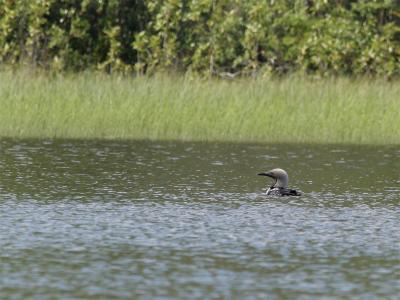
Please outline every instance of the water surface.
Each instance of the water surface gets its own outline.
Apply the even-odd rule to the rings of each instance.
[[[400,147],[221,144],[160,142],[64,141],[3,140],[0,144],[0,299],[223,299],[397,299],[400,292]],[[304,196],[285,198],[265,197],[263,193],[269,181],[256,173],[280,166],[289,172],[291,188],[302,189]]]

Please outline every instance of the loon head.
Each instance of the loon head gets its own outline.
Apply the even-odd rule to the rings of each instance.
[[[275,180],[271,187],[272,188],[287,188],[288,182],[288,176],[287,172],[282,169],[278,168],[276,168],[267,172],[259,173],[258,175],[271,177],[272,178]]]

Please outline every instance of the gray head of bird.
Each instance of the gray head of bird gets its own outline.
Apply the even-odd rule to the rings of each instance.
[[[266,172],[260,173],[258,175],[271,177],[272,178],[274,179],[274,183],[271,186],[271,188],[277,187],[280,188],[286,188],[288,184],[288,176],[287,172],[282,169],[278,168],[276,168]]]

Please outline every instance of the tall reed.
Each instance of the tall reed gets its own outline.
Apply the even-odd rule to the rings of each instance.
[[[4,70],[0,72],[0,137],[35,138],[161,139],[215,141],[263,142],[383,144],[400,144],[400,82],[389,82],[382,80],[352,79],[311,79],[295,76],[282,79],[241,79],[230,81],[194,78],[189,76],[165,75],[150,77],[125,77],[114,75],[110,76],[93,72],[74,74],[54,75],[27,70],[12,71]]]

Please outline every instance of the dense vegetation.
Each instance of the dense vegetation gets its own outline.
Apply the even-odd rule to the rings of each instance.
[[[231,81],[216,79],[201,79],[189,76],[140,76],[133,78],[125,76],[87,72],[76,74],[52,75],[46,72],[20,71],[0,71],[0,137],[29,138],[96,138],[119,139],[151,139],[252,142],[330,143],[379,144],[400,144],[400,107],[399,103],[400,87],[397,81],[391,82],[382,79],[366,80],[354,80],[343,78],[310,80],[303,77],[290,76],[280,79],[244,78]]]
[[[82,70],[88,68],[127,72],[151,73],[155,70],[164,69],[227,76],[241,75],[286,74],[294,71],[323,75],[380,75],[391,77],[400,75],[400,5],[398,0],[228,0],[42,0],[38,1],[22,0],[0,0],[0,63],[13,65],[27,64],[55,70]]]

